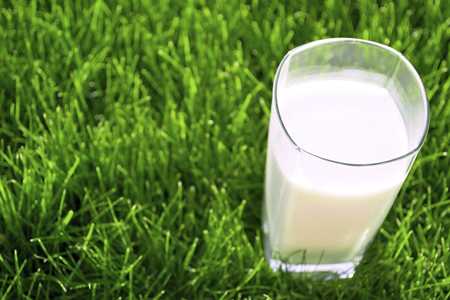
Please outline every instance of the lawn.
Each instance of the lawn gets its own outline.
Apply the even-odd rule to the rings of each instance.
[[[8,1],[0,0],[0,299],[419,299],[450,299],[450,199],[449,195],[450,93],[449,65],[450,23],[450,1],[324,1],[246,1],[230,0],[208,1]],[[431,109],[431,122],[428,138],[391,211],[353,279],[323,282],[271,271],[264,259],[260,223],[268,120],[270,111],[272,81],[277,65],[288,49],[321,38],[338,36],[359,37],[387,44],[402,52],[413,63],[424,80]]]

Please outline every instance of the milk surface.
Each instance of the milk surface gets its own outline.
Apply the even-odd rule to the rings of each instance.
[[[293,82],[278,92],[278,105],[281,118],[288,133],[300,149],[296,149],[286,136],[275,113],[271,120],[266,171],[265,209],[267,217],[265,228],[269,236],[270,247],[275,256],[290,263],[314,264],[348,262],[359,256],[375,234],[389,210],[406,175],[407,161],[370,166],[351,166],[331,162],[306,154],[303,150],[326,159],[349,164],[371,164],[397,158],[408,151],[408,138],[403,119],[391,94],[383,86],[356,80],[315,77],[311,79]]]

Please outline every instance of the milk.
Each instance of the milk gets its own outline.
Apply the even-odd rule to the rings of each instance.
[[[266,219],[265,229],[273,258],[293,264],[327,264],[357,261],[367,245],[374,236],[389,210],[407,173],[409,161],[401,160],[392,163],[379,165],[375,163],[399,157],[408,151],[408,136],[402,116],[396,105],[396,100],[386,88],[379,84],[345,78],[333,78],[321,76],[292,82],[278,91],[278,109],[286,131],[299,148],[295,148],[282,128],[274,107],[272,111],[266,169],[265,209]],[[374,164],[371,166],[354,166],[360,164]]]

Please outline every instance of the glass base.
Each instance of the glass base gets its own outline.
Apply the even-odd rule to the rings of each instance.
[[[355,272],[355,269],[357,265],[353,262],[347,262],[332,264],[292,264],[286,263],[276,259],[268,258],[269,264],[273,271],[280,271],[296,273],[304,273],[310,275],[319,279],[329,280],[336,279],[341,279],[352,278]]]
[[[343,279],[352,278],[355,272],[355,270],[362,258],[362,254],[359,254],[350,261],[335,263],[319,263],[315,264],[299,263],[290,263],[274,258],[270,244],[267,224],[264,222],[263,224],[265,256],[270,266],[273,271],[280,271],[299,274],[303,274],[314,278],[324,280]]]

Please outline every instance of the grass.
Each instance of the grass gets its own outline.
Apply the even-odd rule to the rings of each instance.
[[[449,167],[450,119],[449,88],[450,2],[446,1],[316,1],[294,1],[282,5],[277,1],[240,1],[236,0],[200,1],[8,1],[0,0],[0,299],[405,299],[450,299],[450,226]],[[320,282],[272,272],[264,261],[260,225],[267,128],[270,111],[272,79],[277,65],[287,50],[308,41],[335,36],[361,37],[388,44],[405,54],[423,77],[431,107],[431,121],[429,135],[412,171],[387,219],[352,280]]]

